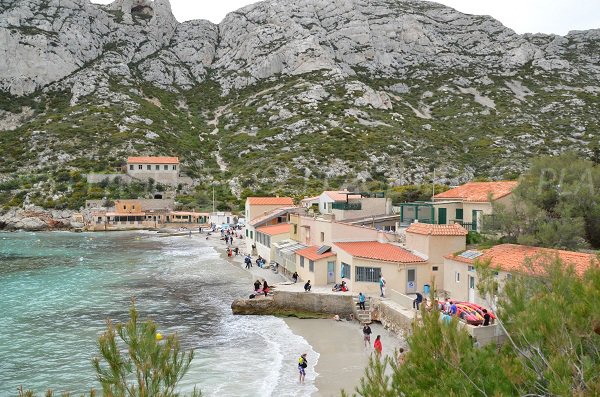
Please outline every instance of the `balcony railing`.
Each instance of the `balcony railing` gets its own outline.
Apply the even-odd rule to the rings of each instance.
[[[332,204],[332,209],[341,210],[360,210],[362,209],[362,205],[360,202],[358,203],[337,202]]]
[[[460,224],[463,227],[468,231],[476,231],[476,225],[474,225],[474,222],[465,222],[461,220],[452,220],[451,222],[456,224]]]

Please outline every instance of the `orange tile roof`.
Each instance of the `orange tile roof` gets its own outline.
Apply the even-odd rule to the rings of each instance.
[[[574,266],[576,273],[582,275],[592,263],[598,264],[598,260],[595,255],[586,253],[528,246],[513,244],[502,244],[483,251],[483,254],[474,259],[465,258],[458,255],[451,254],[446,256],[446,258],[465,263],[472,264],[476,261],[491,260],[492,266],[508,272],[518,272],[537,273],[541,272],[543,264],[557,256],[566,264]],[[525,269],[523,266],[526,261],[532,261],[531,268]]]
[[[128,157],[127,163],[144,164],[179,164],[179,160],[178,157]]]
[[[317,254],[317,250],[321,247],[317,246],[310,246],[296,251],[296,255],[297,254],[306,258],[310,260],[316,261],[322,259],[334,256],[336,256],[336,253],[329,251],[323,254]]]
[[[344,191],[324,191],[323,193],[325,194],[333,200],[336,201],[346,201],[348,197],[348,199],[360,199],[362,195],[358,194],[347,194],[352,192]]]
[[[292,198],[288,197],[247,197],[247,202],[251,205],[282,205],[289,206],[294,205]]]
[[[425,235],[442,236],[464,236],[468,234],[468,232],[465,228],[458,224],[444,225],[433,224],[419,223],[412,223],[405,232],[410,233]]]
[[[423,258],[419,257],[404,249],[394,245],[382,243],[374,241],[367,241],[363,242],[341,242],[335,243],[336,246],[353,256],[358,257],[393,262],[409,263],[420,262],[426,262]]]
[[[259,232],[269,235],[277,235],[287,233],[289,233],[291,228],[291,224],[285,223],[282,223],[278,224],[266,226],[265,226],[257,228],[256,231]]]
[[[491,194],[494,201],[511,193],[518,183],[517,181],[498,181],[496,182],[470,182],[465,184],[433,196],[434,199],[459,199],[470,202],[487,202],[489,194]]]

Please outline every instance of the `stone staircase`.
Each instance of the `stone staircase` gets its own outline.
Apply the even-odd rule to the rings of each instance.
[[[354,296],[353,298],[355,319],[362,323],[372,323],[371,310],[371,298],[367,296],[365,303],[365,310],[359,309],[358,297]]]

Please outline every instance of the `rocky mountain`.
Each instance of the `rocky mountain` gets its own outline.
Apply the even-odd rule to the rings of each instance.
[[[598,140],[600,79],[600,30],[574,31],[563,37],[543,34],[518,35],[491,17],[464,14],[437,3],[413,0],[266,0],[230,13],[219,25],[200,20],[179,23],[173,18],[168,0],[116,0],[106,7],[85,0],[0,0],[0,180],[11,181],[15,174],[55,174],[61,170],[110,171],[131,154],[180,155],[186,172],[202,187],[216,180],[227,184],[237,196],[245,189],[294,192],[372,181],[394,184],[428,182],[435,167],[436,182],[456,184],[474,177],[512,178],[525,168],[530,156],[575,150],[587,157]],[[55,183],[41,194],[57,195]]]

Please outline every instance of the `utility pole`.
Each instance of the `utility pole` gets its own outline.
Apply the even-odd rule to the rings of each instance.
[[[215,211],[215,189],[213,184],[212,189],[212,198],[213,210],[213,214]]]
[[[435,196],[435,167],[433,170],[432,188],[432,199],[433,201],[433,196]]]

